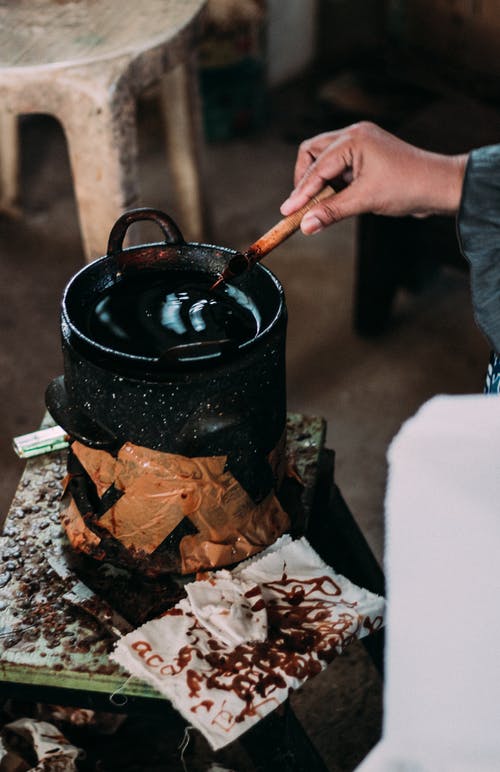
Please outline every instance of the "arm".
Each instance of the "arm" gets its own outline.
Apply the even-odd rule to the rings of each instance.
[[[461,249],[470,264],[472,297],[476,320],[496,352],[500,352],[500,144],[471,151],[467,166],[458,220],[458,230]]]
[[[303,205],[329,181],[339,178],[348,184],[344,189],[309,210],[302,220],[301,227],[304,234],[316,233],[331,224],[347,217],[368,212],[389,216],[443,214],[458,215],[458,230],[461,249],[470,264],[472,297],[477,322],[496,352],[500,352],[500,145],[480,148],[464,155],[448,156],[425,151],[404,142],[373,124],[363,122],[340,130],[321,134],[302,143],[299,149],[295,169],[295,189],[281,207],[283,215],[291,214]]]
[[[282,214],[288,215],[301,207],[329,181],[341,178],[347,185],[343,190],[312,208],[302,219],[301,228],[304,234],[312,234],[335,222],[350,216],[368,212],[390,216],[441,214],[455,214],[459,206],[467,155],[449,156],[428,152],[402,141],[374,124],[362,122],[340,130],[321,134],[302,143],[297,156],[294,179],[295,189],[281,207]]]

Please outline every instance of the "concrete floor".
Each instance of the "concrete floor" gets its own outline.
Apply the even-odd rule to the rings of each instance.
[[[402,293],[397,300],[394,322],[385,335],[371,340],[358,338],[352,330],[352,300],[355,272],[355,224],[350,220],[309,239],[297,234],[267,258],[267,264],[278,275],[285,288],[289,312],[287,367],[289,410],[324,416],[328,422],[328,445],[336,450],[336,479],[378,559],[383,557],[383,507],[387,446],[403,421],[433,394],[481,391],[488,347],[473,324],[466,274],[447,269],[418,297]],[[22,467],[10,448],[11,437],[35,429],[43,414],[43,392],[50,379],[61,372],[58,325],[59,302],[63,286],[83,261],[64,139],[51,119],[36,117],[22,123],[22,214],[18,220],[0,219],[0,251],[4,278],[0,285],[0,426],[2,483],[0,487],[0,518],[5,515]],[[279,205],[290,190],[296,144],[289,127],[306,125],[292,92],[271,114],[268,128],[257,136],[207,146],[207,181],[213,216],[213,242],[244,249],[279,218]],[[380,732],[382,690],[373,667],[362,649],[355,647],[293,698],[295,708],[332,772],[353,770],[375,742]],[[155,206],[176,217],[163,158],[161,132],[153,101],[146,101],[140,107],[142,205]]]

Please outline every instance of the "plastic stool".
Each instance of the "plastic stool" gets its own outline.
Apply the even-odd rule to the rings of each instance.
[[[190,240],[202,240],[207,226],[200,168],[202,136],[194,56],[194,50],[201,12],[207,0],[146,0],[141,4],[128,0],[77,0],[66,2],[38,0],[32,3],[8,3],[0,5],[0,209],[14,211],[18,196],[18,116],[31,113],[51,114],[61,123],[66,136],[85,256],[88,261],[105,253],[109,227],[124,210],[138,205],[137,140],[135,113],[137,95],[156,83],[160,86],[169,169],[179,210],[179,224]]]

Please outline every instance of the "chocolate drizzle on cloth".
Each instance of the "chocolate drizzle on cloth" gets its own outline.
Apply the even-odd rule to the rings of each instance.
[[[470,154],[466,170],[461,203],[457,223],[461,249],[470,264],[472,297],[475,315],[478,325],[489,341],[493,350],[486,380],[485,393],[500,393],[500,193],[500,145],[493,145],[473,150]]]
[[[111,657],[130,673],[148,682],[169,699],[190,724],[202,732],[214,750],[229,744],[286,700],[291,690],[299,688],[308,678],[317,674],[351,642],[381,628],[384,616],[384,599],[356,586],[324,563],[305,538],[294,541],[284,535],[261,556],[252,558],[230,571],[213,572],[186,587],[188,596],[159,618],[151,621],[119,640]],[[229,635],[228,619],[232,613],[235,620],[234,635]],[[267,616],[267,630],[265,625],[264,610]],[[233,588],[227,592],[232,579]]]

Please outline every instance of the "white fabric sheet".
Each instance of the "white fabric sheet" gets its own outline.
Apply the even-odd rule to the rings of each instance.
[[[406,423],[391,445],[388,487],[386,498],[386,569],[388,596],[385,703],[383,738],[380,744],[358,769],[363,772],[492,772],[500,769],[500,395],[434,398]]]
[[[237,603],[238,593],[245,603],[250,599],[258,629],[260,612],[265,608],[268,624],[267,640],[227,645],[228,628],[220,624],[220,604],[210,602],[216,612],[208,615],[199,602],[212,586],[210,580],[197,583],[200,587],[187,586],[188,596],[191,588],[199,616],[187,597],[160,618],[149,622],[120,640],[111,656],[130,673],[146,680],[167,697],[189,722],[202,732],[215,750],[228,744],[287,699],[290,689],[297,689],[309,677],[322,671],[330,660],[352,641],[379,628],[383,624],[384,599],[354,585],[325,564],[304,538],[295,542],[284,536],[260,558],[252,558],[234,570],[236,590],[231,597]],[[238,622],[237,636],[253,638],[252,625],[242,633],[240,613],[233,613]],[[224,570],[222,580],[227,590],[228,572]],[[249,587],[241,595],[240,588]]]

